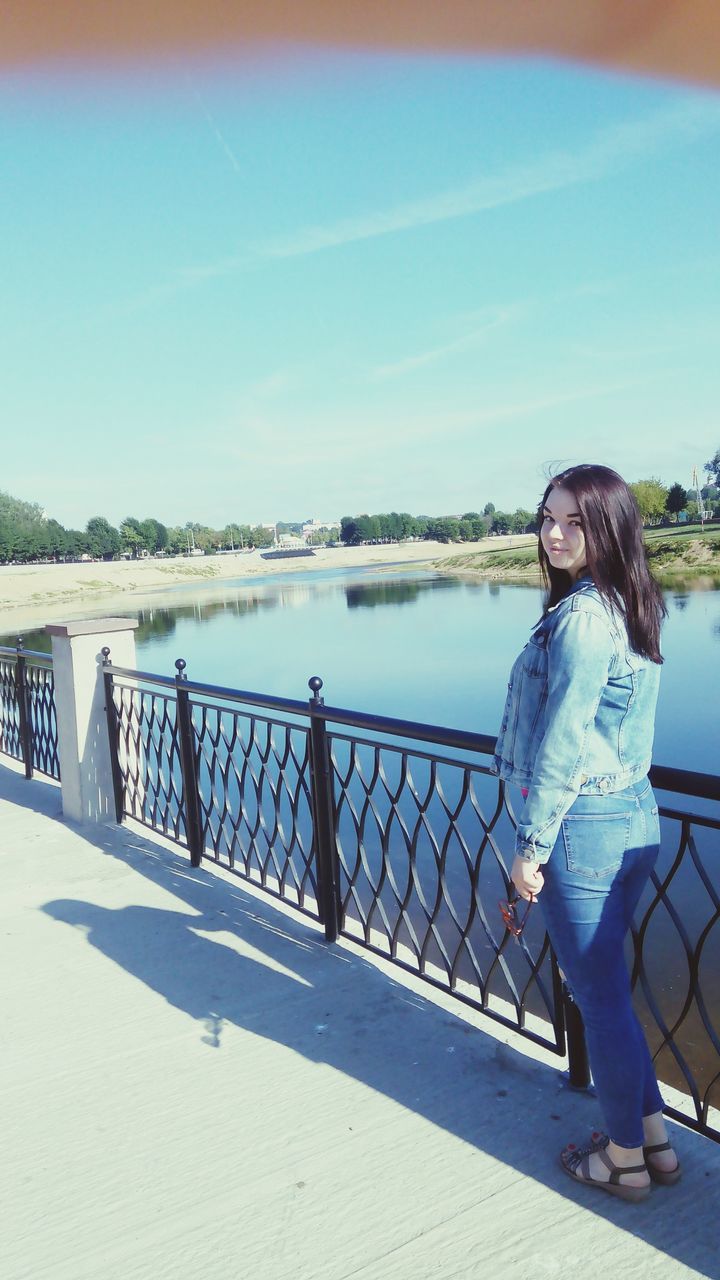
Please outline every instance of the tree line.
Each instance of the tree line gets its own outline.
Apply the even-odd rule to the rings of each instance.
[[[0,491],[0,562],[55,561],[128,557],[163,554],[172,555],[268,547],[274,542],[274,527],[233,522],[218,530],[191,520],[182,526],[168,527],[153,516],[141,520],[129,515],[116,528],[103,516],[92,516],[84,530],[67,529],[47,515],[38,504],[25,502]],[[513,512],[500,511],[489,501],[481,511],[441,517],[394,512],[342,516],[339,538],[344,545],[424,539],[445,542],[477,541],[490,535],[535,532],[536,513],[519,507]],[[689,522],[698,518],[699,495],[710,518],[720,519],[720,447],[704,467],[709,482],[698,491],[683,488],[679,481],[667,487],[655,477],[631,483],[644,522],[649,525],[686,518]],[[277,522],[276,532],[300,534],[302,525],[298,522]],[[313,542],[334,542],[338,532],[327,531],[313,536]]]
[[[235,548],[270,546],[275,538],[272,529],[244,524],[231,524],[219,531],[192,521],[181,527],[168,527],[156,518],[139,519],[130,515],[115,528],[104,516],[92,516],[84,530],[66,528],[53,518],[48,518],[40,506],[17,499],[6,493],[0,493],[0,562],[75,561],[84,558],[107,560],[162,554],[167,555],[185,554],[194,549],[203,553]]]
[[[422,539],[442,542],[459,541],[477,541],[493,533],[524,533],[533,531],[536,526],[535,513],[521,508],[512,513],[497,511],[493,503],[486,503],[482,513],[471,511],[461,516],[436,517],[393,512],[372,515],[342,516],[340,538],[344,545],[356,545],[369,542],[392,542],[410,539]]]
[[[456,541],[476,541],[489,535],[537,532],[537,513],[520,508],[512,513],[497,510],[492,503],[487,503],[482,513],[468,512],[461,516],[440,517],[412,516],[406,513],[344,516],[341,521],[341,540],[346,546],[369,542],[401,541],[409,538],[430,539],[443,542]],[[692,489],[686,490],[678,482],[666,487],[657,477],[630,483],[645,525],[653,525],[664,521],[677,523],[683,513],[689,522],[696,520],[699,512],[698,493]],[[720,519],[720,448],[705,466],[711,482],[699,490],[709,518]]]
[[[700,510],[699,496],[708,518],[720,520],[720,473],[717,481],[702,487],[698,490],[684,488],[678,481],[666,488],[659,480],[652,478],[648,480],[636,482],[630,486],[634,493],[644,522],[648,524],[657,524],[666,519],[677,523],[683,517],[689,522],[694,522],[699,518]]]

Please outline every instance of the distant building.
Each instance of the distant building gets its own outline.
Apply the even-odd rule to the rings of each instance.
[[[341,526],[339,521],[324,521],[313,519],[303,524],[302,529],[302,538],[306,541],[314,535],[327,532],[340,531]]]

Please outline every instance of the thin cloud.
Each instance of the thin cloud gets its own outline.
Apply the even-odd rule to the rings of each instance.
[[[224,153],[234,171],[240,175],[242,169],[234,152],[197,89],[193,87],[192,92],[201,110],[221,149]]]
[[[293,366],[284,366],[257,380],[248,387],[245,393],[245,399],[249,401],[272,399],[287,394],[298,380],[298,369]]]
[[[489,333],[508,322],[513,312],[510,307],[488,318],[486,322],[452,341],[391,363],[380,365],[373,370],[371,375],[374,380],[384,380],[404,375],[453,355],[475,348],[485,341]]]
[[[645,359],[657,360],[658,357],[676,356],[682,350],[684,355],[687,348],[693,348],[698,344],[694,334],[681,335],[681,341],[651,343],[612,347],[604,347],[598,344],[587,343],[579,344],[571,344],[568,348],[569,353],[580,358],[603,363],[613,362],[625,363]],[[707,342],[717,346],[717,333],[706,334]],[[667,373],[667,368],[663,371]]]
[[[363,410],[332,411],[323,418],[313,414],[313,450],[322,459],[324,467],[339,466],[356,467],[361,453],[370,447],[375,458],[388,451],[404,450],[406,445],[440,439],[462,441],[477,429],[489,429],[495,425],[515,420],[532,419],[536,414],[568,404],[604,398],[653,380],[647,377],[572,388],[489,405],[483,408],[471,407],[453,410],[426,407],[421,411],[407,409],[370,415]],[[241,463],[246,470],[255,464],[265,468],[281,455],[285,469],[307,465],[308,449],[303,420],[291,413],[273,416],[254,417],[239,415],[232,420],[224,419],[219,432],[209,423],[205,433],[204,457]],[[363,446],[359,449],[358,425],[362,420]]]
[[[466,185],[388,209],[339,220],[332,224],[306,227],[286,236],[271,237],[250,247],[246,253],[216,263],[183,270],[183,278],[199,280],[258,265],[264,261],[296,258],[378,237],[461,218],[579,184],[601,180],[647,155],[698,139],[720,130],[720,104],[712,98],[693,97],[644,119],[613,125],[599,133],[584,149],[576,151],[554,151],[525,164],[514,166],[501,173],[482,177]]]
[[[473,420],[474,424],[490,424],[525,417],[530,417],[539,412],[566,404],[597,399],[640,385],[647,384],[649,378],[635,378],[612,384],[608,383],[540,396],[532,399],[493,406],[474,415]]]

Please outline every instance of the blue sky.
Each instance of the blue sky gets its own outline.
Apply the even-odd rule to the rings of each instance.
[[[650,475],[685,484],[720,444],[720,242],[720,97],[697,89],[536,61],[387,56],[300,49],[257,49],[233,60],[29,70],[0,80],[0,230],[3,465],[0,487],[43,506],[67,526],[82,527],[91,515],[156,517],[168,524],[318,518],[394,509],[434,514],[535,505],[551,464],[601,460],[632,480]]]

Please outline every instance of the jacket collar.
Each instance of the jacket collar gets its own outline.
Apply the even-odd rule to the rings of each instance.
[[[553,617],[557,609],[574,594],[579,591],[594,586],[594,581],[589,571],[582,575],[577,581],[572,584],[564,596],[554,605],[550,607],[541,622],[549,617]]]
[[[581,589],[594,585],[594,581],[590,572],[586,571],[573,583],[563,599]]]

